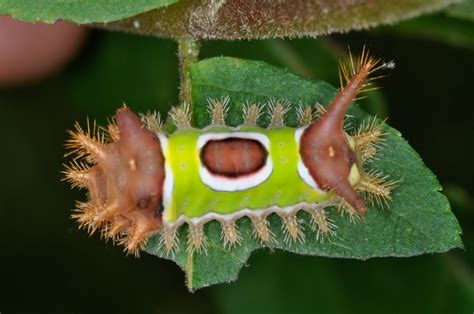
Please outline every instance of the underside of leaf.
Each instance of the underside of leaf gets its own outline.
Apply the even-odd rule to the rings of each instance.
[[[155,9],[125,20],[106,24],[105,28],[164,37],[178,38],[186,36],[196,39],[240,39],[308,36],[313,37],[338,32],[365,29],[381,24],[389,24],[419,15],[442,9],[456,0],[390,0],[386,1],[356,0],[323,1],[317,0],[205,0],[183,0],[177,3],[164,8]]]

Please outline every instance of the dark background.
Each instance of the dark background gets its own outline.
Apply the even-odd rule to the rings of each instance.
[[[474,23],[462,22],[440,14],[395,26],[316,39],[215,42],[203,43],[201,58],[223,55],[266,61],[307,78],[322,79],[337,85],[337,57],[345,52],[348,44],[356,52],[366,43],[377,56],[396,61],[397,68],[380,83],[384,88],[364,101],[365,108],[371,112],[389,116],[389,123],[402,133],[440,180],[464,231],[463,240],[467,250],[402,259],[379,258],[365,262],[301,256],[279,252],[259,251],[252,255],[237,282],[203,289],[191,294],[185,288],[183,274],[175,263],[144,254],[138,259],[123,254],[122,249],[105,243],[96,236],[89,238],[69,217],[75,200],[84,198],[83,191],[71,191],[66,183],[60,182],[66,133],[76,120],[84,122],[87,115],[101,122],[125,101],[137,112],[155,108],[164,113],[178,100],[178,65],[175,42],[166,40],[93,30],[80,55],[65,70],[53,77],[28,86],[0,90],[0,313],[89,313],[314,313],[472,313],[474,309],[474,244],[474,151],[474,45],[471,40],[463,40],[463,31],[473,32]],[[418,28],[419,23],[447,26],[442,32]]]

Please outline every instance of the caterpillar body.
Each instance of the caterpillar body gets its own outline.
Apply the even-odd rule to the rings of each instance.
[[[350,104],[370,83],[372,73],[389,66],[363,52],[357,61],[352,59],[348,67],[340,63],[341,89],[328,108],[301,106],[298,111],[300,128],[285,127],[283,121],[289,105],[283,101],[270,101],[270,126],[266,129],[259,127],[256,122],[263,113],[260,105],[247,103],[244,109],[244,123],[238,127],[226,127],[225,120],[229,99],[209,100],[212,124],[203,130],[191,127],[191,111],[186,104],[173,108],[170,114],[178,129],[170,135],[162,131],[159,115],[153,114],[142,115],[141,119],[126,107],[120,109],[105,131],[89,124],[85,132],[77,123],[66,145],[75,158],[65,171],[65,178],[74,185],[89,189],[89,202],[78,202],[73,217],[91,233],[101,229],[102,236],[124,245],[127,252],[137,254],[152,234],[161,233],[161,243],[167,252],[173,253],[178,248],[177,231],[183,224],[188,224],[188,251],[206,250],[206,236],[203,230],[204,223],[218,219],[222,228],[223,245],[227,248],[240,244],[240,235],[235,223],[241,217],[249,217],[253,224],[255,237],[263,243],[275,240],[267,222],[267,216],[276,212],[283,221],[287,241],[304,241],[297,214],[302,209],[311,214],[316,237],[322,239],[335,233],[336,226],[326,216],[325,208],[336,205],[353,220],[367,212],[366,200],[386,205],[396,184],[379,172],[366,171],[364,164],[376,155],[383,137],[382,125],[375,120],[362,126],[352,136],[344,131],[345,112]]]

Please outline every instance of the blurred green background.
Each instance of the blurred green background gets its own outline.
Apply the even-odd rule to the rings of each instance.
[[[84,123],[86,115],[104,123],[124,101],[135,111],[156,109],[165,114],[177,102],[179,77],[175,43],[167,40],[94,30],[80,55],[60,74],[32,85],[0,90],[1,170],[0,191],[0,313],[93,313],[97,312],[124,313],[416,313],[473,313],[474,309],[474,149],[474,103],[473,99],[474,53],[474,22],[442,13],[370,31],[330,36],[318,39],[276,40],[203,43],[201,59],[223,55],[265,61],[307,78],[326,80],[337,85],[337,58],[345,53],[348,44],[356,52],[365,44],[377,55],[396,62],[397,68],[380,83],[383,89],[362,102],[369,112],[389,117],[389,123],[400,131],[439,178],[463,228],[466,250],[402,259],[373,259],[365,262],[300,256],[279,252],[259,251],[252,256],[237,282],[203,289],[191,294],[185,289],[183,273],[174,263],[144,254],[138,259],[123,254],[121,249],[94,236],[90,239],[69,217],[75,200],[84,198],[84,191],[71,191],[66,183],[60,182],[66,133],[76,120]]]

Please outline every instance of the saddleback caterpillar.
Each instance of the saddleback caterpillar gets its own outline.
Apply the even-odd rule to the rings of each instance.
[[[264,111],[258,104],[246,103],[244,110],[244,123],[238,127],[226,127],[225,120],[229,98],[208,100],[213,123],[204,129],[192,128],[190,107],[184,104],[171,110],[170,117],[178,129],[171,134],[165,134],[158,114],[150,114],[138,116],[126,107],[120,108],[106,129],[88,125],[85,132],[77,123],[66,145],[74,159],[64,172],[66,180],[74,186],[89,189],[89,201],[77,202],[77,208],[72,216],[91,233],[100,230],[102,236],[123,245],[128,253],[137,254],[150,236],[156,233],[161,234],[161,245],[170,255],[181,245],[185,245],[190,253],[206,250],[206,235],[202,226],[213,219],[221,224],[223,246],[228,248],[242,243],[235,221],[245,216],[252,220],[254,236],[263,244],[275,241],[267,220],[269,214],[276,214],[282,219],[287,241],[304,241],[297,214],[301,209],[311,214],[315,237],[322,239],[335,233],[336,227],[326,214],[327,207],[335,206],[352,221],[368,211],[367,202],[373,202],[386,207],[397,184],[379,172],[365,170],[366,163],[375,157],[383,142],[382,124],[375,119],[362,125],[352,135],[344,131],[344,117],[349,106],[370,84],[374,72],[392,66],[372,57],[363,51],[357,61],[351,58],[348,66],[340,64],[341,89],[327,109],[321,106],[301,106],[298,112],[300,127],[292,128],[285,126],[283,121],[288,109],[288,102],[272,100],[267,107],[271,125],[266,129],[258,126],[257,121]],[[188,241],[180,244],[176,232],[184,224],[188,225]]]

